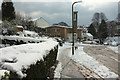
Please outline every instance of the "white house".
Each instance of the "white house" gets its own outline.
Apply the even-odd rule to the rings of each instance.
[[[85,40],[93,40],[93,35],[89,33],[88,32],[87,28],[85,27],[83,27],[82,32],[82,39]]]
[[[82,38],[85,40],[93,40],[93,35],[89,33],[82,33]]]
[[[49,27],[49,23],[43,18],[41,17],[37,19],[33,19],[35,25],[40,28],[44,28]]]

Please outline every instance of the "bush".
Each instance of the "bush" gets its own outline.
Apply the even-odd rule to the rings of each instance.
[[[35,65],[33,64],[31,65],[29,69],[25,70],[24,68],[23,71],[23,72],[27,74],[27,76],[21,80],[34,80],[38,79],[42,80],[46,80],[49,75],[48,75],[50,72],[50,67],[51,69],[52,65],[53,67],[56,62],[57,54],[58,50],[58,46],[55,47],[55,48],[51,50],[49,54],[45,57],[44,56],[44,60],[37,61]],[[10,75],[10,80],[17,79],[15,80],[20,80],[18,76],[14,73],[11,72]]]

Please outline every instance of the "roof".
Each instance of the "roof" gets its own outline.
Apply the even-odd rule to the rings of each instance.
[[[58,25],[54,25],[49,27],[57,27],[68,28],[73,28],[70,26],[71,27],[67,26],[64,26]],[[82,29],[78,27],[77,29]],[[48,26],[47,28],[49,28]]]
[[[48,23],[43,17],[38,18],[32,19],[32,21],[36,21],[37,20],[42,19]]]
[[[15,26],[18,28],[23,28],[23,26]]]
[[[49,27],[57,27],[68,28],[73,28],[71,27],[65,26],[57,25],[53,25]],[[49,28],[48,26],[47,28]]]
[[[49,24],[44,18],[40,17],[40,18],[33,19],[33,20],[37,27],[44,28],[48,27],[49,25]]]
[[[86,33],[86,35],[90,36],[94,36],[92,34],[88,33]]]

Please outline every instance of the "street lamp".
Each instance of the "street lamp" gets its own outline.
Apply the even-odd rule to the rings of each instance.
[[[73,29],[72,34],[73,38],[71,39],[73,39],[72,50],[72,55],[74,55],[74,36],[75,30],[74,27],[75,29],[74,24],[74,19],[73,21],[74,17],[73,15],[74,15],[73,11],[73,7],[75,3],[81,3],[83,1],[77,1],[73,3],[72,6],[72,27]]]

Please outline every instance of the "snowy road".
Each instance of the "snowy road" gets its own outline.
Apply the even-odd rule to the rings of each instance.
[[[114,51],[109,48],[108,48],[105,46],[86,46],[85,45],[84,50],[87,54],[91,56],[95,59],[103,64],[107,67],[112,71],[115,72],[115,73],[120,75],[120,73],[118,69],[119,69],[118,64],[120,64],[120,59],[117,57],[120,56],[120,54],[118,54],[118,53]]]
[[[93,46],[91,45],[83,45],[79,44],[78,48],[75,52],[75,55],[72,56],[71,49],[71,44],[68,43],[66,44],[62,47],[59,48],[58,58],[57,58],[60,63],[61,63],[61,68],[62,66],[60,73],[61,71],[61,73],[60,77],[63,78],[103,78],[101,79],[106,78],[118,78],[118,75],[114,73],[117,73],[115,72],[110,69],[109,68],[109,67],[104,65],[104,64],[97,60],[96,59],[96,58],[86,53],[86,51],[84,51],[84,48]],[[91,54],[93,54],[92,52]],[[115,58],[114,56],[113,58]]]

